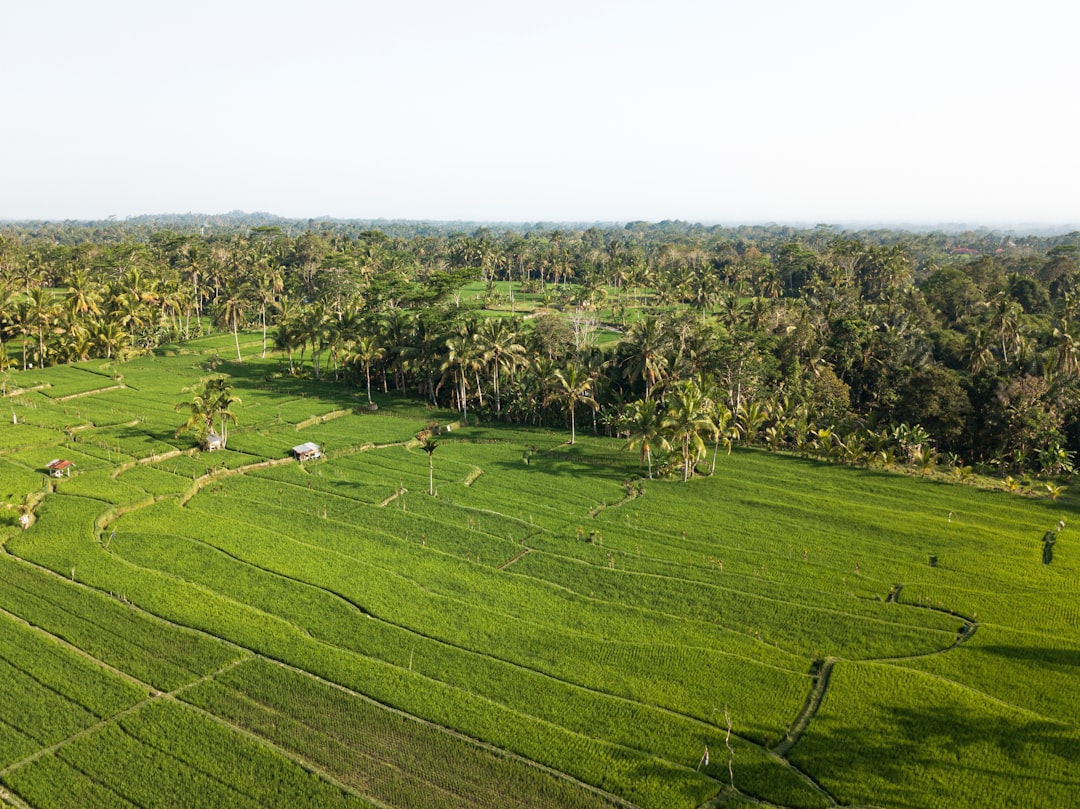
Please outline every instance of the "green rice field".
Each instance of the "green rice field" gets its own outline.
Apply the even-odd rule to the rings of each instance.
[[[1080,779],[1080,521],[1072,489],[1053,501],[749,450],[720,455],[712,478],[645,481],[636,453],[581,428],[573,446],[563,430],[458,423],[459,415],[384,393],[371,413],[359,388],[291,378],[251,334],[237,363],[231,333],[195,341],[121,364],[97,361],[9,374],[0,447],[0,802],[17,807],[641,807],[1060,807],[1073,805]],[[210,358],[240,399],[226,450],[200,453],[175,407],[211,372]],[[414,436],[437,423],[441,429],[430,496],[427,458]],[[300,464],[289,448],[308,441],[320,444],[324,458]],[[1064,519],[1052,564],[1043,564],[1041,538]],[[75,463],[71,476],[51,478],[44,467],[58,457]]]

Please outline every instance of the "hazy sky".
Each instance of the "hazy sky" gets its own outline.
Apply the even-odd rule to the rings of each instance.
[[[0,218],[97,218],[154,213],[266,211],[286,216],[524,221],[670,219],[701,221],[1080,223],[1080,49],[1080,7],[1060,0],[918,0],[889,4],[864,0],[549,0],[545,2],[265,0],[1,0]]]

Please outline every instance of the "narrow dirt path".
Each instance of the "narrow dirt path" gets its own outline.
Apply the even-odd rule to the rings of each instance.
[[[497,570],[504,570],[522,558],[532,550],[526,547],[515,555],[505,562],[496,567]]]
[[[160,692],[146,686],[149,690],[148,696],[62,740],[37,750],[29,756],[12,763],[0,770],[0,778],[19,768],[33,763],[43,757],[52,754],[61,748],[89,735],[97,731],[103,727],[137,711],[156,699],[173,698],[184,691],[221,674],[235,667],[250,657],[244,656],[232,660],[217,670],[182,685],[170,692]],[[134,679],[124,674],[126,679]]]
[[[798,741],[819,709],[824,699],[833,667],[838,659],[829,656],[821,664],[815,676],[813,685],[800,712],[796,717],[784,738],[772,748],[772,752],[785,759],[789,751]]]
[[[81,392],[60,397],[53,398],[52,402],[64,402],[75,399],[98,394],[117,390],[126,389],[126,385],[120,384],[107,387]]]

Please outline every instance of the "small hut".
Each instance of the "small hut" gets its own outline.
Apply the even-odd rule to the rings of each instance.
[[[322,457],[321,449],[318,445],[312,442],[308,442],[303,444],[293,447],[291,451],[294,457],[301,462]]]
[[[214,451],[224,448],[224,442],[221,436],[215,432],[210,432],[205,438],[203,442],[203,447],[204,451]]]
[[[68,460],[58,459],[53,459],[46,466],[52,476],[58,478],[66,476],[70,476],[70,471],[73,466],[72,462]]]

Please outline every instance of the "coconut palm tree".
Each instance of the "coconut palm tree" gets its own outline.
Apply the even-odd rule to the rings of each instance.
[[[433,477],[433,455],[439,444],[438,440],[428,432],[424,437],[420,445],[421,449],[427,454],[429,463],[429,495],[434,496]]]
[[[441,367],[444,378],[450,378],[455,388],[455,397],[458,401],[458,407],[462,414],[462,422],[467,424],[468,373],[480,365],[481,357],[473,334],[466,329],[460,329],[446,339],[447,352]]]
[[[238,362],[243,362],[238,338],[238,329],[240,324],[246,320],[246,316],[250,301],[250,288],[248,284],[241,281],[234,280],[228,286],[224,294],[218,298],[219,313],[218,313],[219,321],[229,327],[233,333]]]
[[[578,405],[583,404],[595,411],[599,408],[599,404],[593,396],[594,380],[576,363],[571,361],[566,367],[555,371],[556,387],[550,395],[551,400],[561,402],[569,413],[571,425],[571,438],[569,443],[573,445],[576,441],[576,423],[575,412]]]
[[[84,269],[77,269],[67,281],[68,287],[64,305],[73,313],[80,316],[90,315],[95,316],[101,314],[102,295],[98,286],[90,277],[88,272]]]
[[[365,374],[367,398],[369,406],[373,404],[371,396],[371,366],[385,356],[385,349],[379,344],[376,335],[362,334],[355,340],[349,362],[363,364]]]
[[[1053,358],[1053,368],[1055,372],[1067,376],[1080,374],[1080,342],[1072,335],[1068,319],[1062,317],[1053,328],[1052,336],[1054,353]]]
[[[714,475],[719,446],[722,442],[730,455],[733,442],[738,436],[739,432],[732,410],[717,397],[710,396],[709,399],[712,405],[712,414],[715,428],[714,439],[714,448],[709,475]]]
[[[176,403],[175,410],[189,413],[188,420],[176,432],[176,436],[188,431],[194,431],[201,442],[218,429],[221,440],[221,446],[225,448],[227,441],[227,426],[229,422],[237,424],[237,417],[232,407],[242,401],[232,393],[232,387],[224,376],[209,378],[200,388],[196,388],[192,400]]]
[[[47,353],[47,347],[45,343],[45,335],[51,331],[54,322],[62,311],[57,298],[51,290],[44,287],[33,287],[24,297],[25,311],[20,317],[24,324],[24,333],[34,337],[35,345],[35,354],[39,368],[44,365]],[[26,352],[24,347],[24,366]]]
[[[663,423],[670,434],[671,443],[680,447],[683,460],[684,483],[691,477],[694,463],[705,454],[705,446],[702,435],[714,436],[718,429],[709,412],[709,401],[703,394],[696,382],[685,379],[670,390],[667,398],[668,408]]]
[[[501,412],[500,377],[503,371],[512,374],[517,365],[522,362],[525,354],[525,347],[518,341],[514,324],[505,320],[492,318],[483,322],[478,331],[478,339],[485,358],[490,362],[496,414]]]
[[[644,383],[645,398],[649,400],[656,385],[661,382],[668,368],[668,360],[666,354],[666,340],[658,318],[647,317],[632,324],[623,344],[624,354],[622,362],[624,376],[632,384],[640,379]]]
[[[627,448],[641,447],[641,461],[647,463],[649,480],[653,478],[652,463],[653,447],[665,450],[670,449],[670,445],[663,433],[663,415],[656,400],[644,399],[633,402],[628,409],[626,424],[630,432]]]
[[[735,415],[737,428],[745,443],[751,445],[755,443],[759,435],[762,425],[769,419],[768,408],[761,402],[754,400],[749,402],[745,402],[740,405]]]

